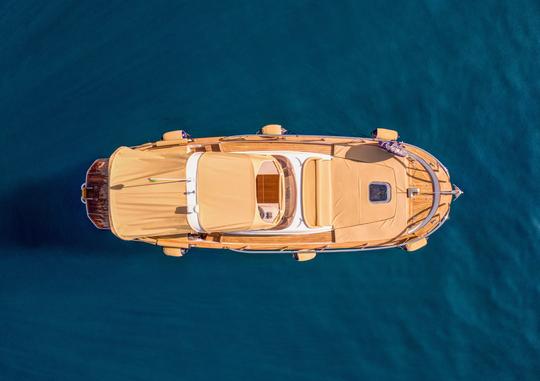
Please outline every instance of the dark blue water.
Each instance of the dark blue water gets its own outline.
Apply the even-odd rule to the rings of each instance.
[[[1,143],[0,380],[536,380],[540,378],[540,212],[537,200],[540,195],[540,4],[536,1],[424,2],[316,1],[127,2],[9,1],[0,3],[0,139]],[[91,227],[79,202],[79,188],[87,167],[97,157],[107,157],[118,145],[131,145],[158,139],[164,130],[185,129],[198,137],[253,132],[266,123],[280,123],[295,133],[364,135],[377,126],[398,129],[404,139],[435,154],[450,170],[454,181],[467,192],[454,206],[450,221],[433,236],[428,247],[411,255],[396,249],[377,253],[325,255],[302,265],[285,256],[252,256],[227,252],[193,250],[182,259],[167,258],[155,247],[121,241]]]

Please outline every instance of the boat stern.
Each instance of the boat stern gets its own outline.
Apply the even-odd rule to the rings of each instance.
[[[99,229],[110,229],[109,213],[108,186],[109,181],[108,170],[108,159],[96,159],[87,171],[85,181],[81,186],[81,202],[85,204],[87,215],[91,222]]]

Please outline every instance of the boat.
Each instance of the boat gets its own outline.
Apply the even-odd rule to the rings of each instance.
[[[425,246],[430,235],[442,226],[449,217],[451,203],[463,193],[459,188],[451,183],[449,173],[445,166],[431,154],[413,145],[400,141],[397,131],[378,128],[368,137],[350,137],[289,134],[281,125],[271,124],[263,127],[255,134],[231,136],[194,138],[182,130],[170,131],[163,134],[160,140],[132,147],[120,147],[108,158],[97,159],[89,168],[81,188],[81,197],[89,219],[97,228],[109,230],[120,239],[142,242],[161,247],[164,254],[177,257],[185,255],[190,248],[226,249],[239,252],[258,254],[287,253],[300,262],[313,259],[317,254],[399,248],[411,253]]]

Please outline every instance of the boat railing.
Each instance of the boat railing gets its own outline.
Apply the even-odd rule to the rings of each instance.
[[[387,249],[394,248],[398,248],[405,245],[403,244],[397,244],[395,245],[379,246],[356,248],[332,249],[311,249],[318,253],[329,253],[350,252],[354,252],[369,251]],[[239,249],[235,249],[229,248],[230,251],[245,253],[256,254],[292,254],[297,252],[300,250],[261,250]]]

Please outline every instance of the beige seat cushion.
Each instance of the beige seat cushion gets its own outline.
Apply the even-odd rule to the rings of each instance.
[[[196,193],[199,209],[198,216],[201,227],[207,232],[229,232],[245,230],[258,230],[273,227],[272,223],[261,220],[257,206],[256,185],[256,174],[263,162],[275,160],[270,156],[236,153],[214,152],[205,152],[200,156],[197,169],[197,185]]]
[[[308,227],[317,227],[332,225],[332,203],[331,170],[331,161],[319,159],[311,158],[304,163],[302,174],[302,202],[303,214],[305,222]]]

